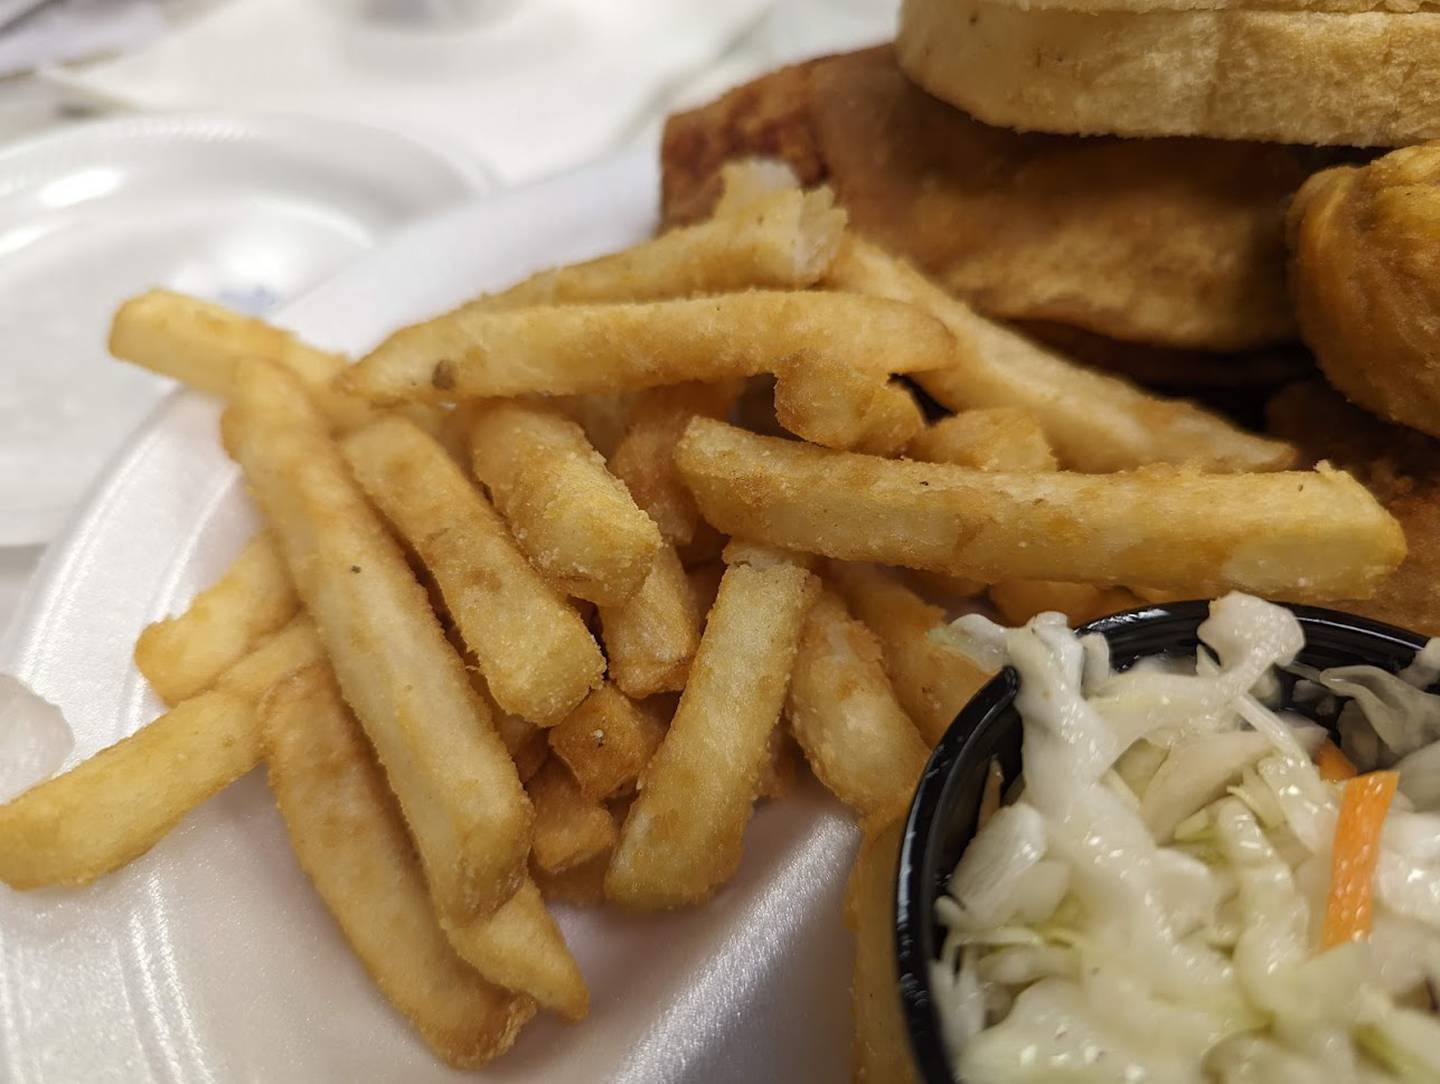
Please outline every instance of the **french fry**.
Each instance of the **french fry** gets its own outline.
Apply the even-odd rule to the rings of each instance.
[[[827,573],[847,602],[850,611],[880,639],[885,669],[896,697],[927,745],[934,746],[949,728],[959,710],[991,676],[963,657],[930,641],[929,632],[945,622],[945,611],[931,604],[905,586],[893,571],[871,566],[830,562]]]
[[[783,702],[804,616],[819,586],[813,574],[791,564],[762,569],[736,564],[727,569],[671,727],[642,777],[640,794],[629,812],[605,882],[609,898],[636,908],[671,907],[703,901],[735,873],[740,857],[741,840],[759,788],[760,776]]]
[[[855,861],[846,888],[845,918],[855,937],[855,959],[851,995],[855,1028],[853,1080],[877,1084],[918,1084],[907,1028],[901,1013],[895,951],[895,885],[900,838],[905,819],[901,814],[882,826],[868,830]]]
[[[787,430],[807,440],[831,448],[888,456],[902,451],[924,428],[924,415],[909,390],[871,369],[858,369],[835,358],[801,356],[782,366],[776,380],[773,400],[778,422]]]
[[[879,640],[870,629],[850,616],[840,598],[826,588],[808,612],[791,678],[786,711],[793,733],[817,778],[833,793],[863,817],[898,806],[910,797],[930,752],[913,723],[900,704],[886,674]]]
[[[1140,599],[1124,588],[1100,588],[1093,585],[1039,580],[1006,581],[992,585],[989,590],[990,599],[1006,623],[1015,626],[1023,624],[1038,613],[1053,612],[1063,613],[1072,627],[1086,623],[1096,618],[1140,605]]]
[[[726,567],[742,564],[761,569],[789,566],[796,566],[811,572],[818,563],[814,555],[737,537],[728,540],[722,552],[723,563]]]
[[[580,424],[591,444],[608,461],[631,426],[631,421],[638,399],[644,393],[632,392],[611,393],[597,393],[552,398],[549,404]],[[469,433],[467,424],[464,442],[468,452]],[[457,410],[463,409],[463,403]]]
[[[600,682],[606,668],[602,653],[580,617],[527,561],[498,514],[437,442],[405,419],[383,418],[345,438],[340,447],[359,485],[421,559],[438,586],[448,612],[466,645],[474,654],[491,695],[502,709],[544,727],[560,722]]]
[[[622,604],[599,607],[601,627],[608,657],[611,678],[627,696],[641,699],[658,693],[682,690],[699,640],[701,619],[684,569],[673,548],[667,545],[659,550],[650,572],[638,590]]]
[[[436,917],[418,861],[384,777],[324,667],[314,667],[279,685],[263,706],[263,732],[269,780],[297,858],[350,945],[387,999],[414,1025],[437,1056],[455,1067],[475,1067],[507,1051],[536,1008],[530,997],[499,989],[457,955]],[[516,952],[517,963],[531,973],[542,973],[550,952],[569,957],[552,923],[531,933],[531,960]]]
[[[838,248],[846,222],[845,211],[835,208],[833,194],[825,188],[805,192],[789,188],[758,194],[721,220],[670,230],[630,248],[578,264],[543,271],[498,294],[482,297],[451,313],[399,331],[394,336],[419,341],[425,336],[444,341],[448,321],[465,311],[610,301],[636,301],[721,293],[752,288],[806,288],[818,280]]]
[[[637,397],[628,429],[607,460],[610,470],[626,485],[637,504],[654,520],[667,542],[679,546],[693,541],[699,516],[692,496],[676,474],[673,463],[674,448],[690,419],[696,415],[724,419],[733,407],[741,390],[740,381],[728,381],[717,384],[687,383],[648,390]]]
[[[760,158],[747,158],[726,162],[720,169],[721,196],[713,212],[713,218],[722,219],[732,216],[777,193],[800,188],[798,180],[788,164],[778,159]]]
[[[255,766],[259,752],[252,701],[216,689],[186,700],[130,736],[92,756],[64,774],[28,790],[0,809],[0,880],[16,889],[85,884],[149,851],[188,811]]]
[[[710,561],[687,571],[687,577],[703,624],[713,605],[718,593],[720,583],[724,573],[725,567],[722,561]]]
[[[618,605],[634,595],[648,576],[663,542],[655,523],[638,507],[623,484],[610,473],[578,424],[543,406],[520,402],[497,402],[477,411],[471,430],[472,463],[476,476],[488,487],[493,501],[510,526],[519,545],[541,571],[563,591],[605,605]]]
[[[1034,415],[1022,409],[1010,407],[993,407],[968,411],[942,419],[931,425],[911,441],[906,453],[910,458],[993,471],[1055,471],[1059,466],[1042,427]]]
[[[761,768],[757,791],[757,800],[778,800],[793,790],[798,772],[798,755],[795,743],[782,728],[778,727],[772,731],[767,752]]]
[[[980,581],[960,576],[924,570],[910,570],[910,579],[932,597],[951,603],[959,603],[984,593],[988,586]]]
[[[228,400],[234,395],[236,370],[242,359],[259,358],[271,361],[297,376],[332,423],[343,429],[366,422],[373,413],[365,403],[331,389],[331,381],[350,364],[344,356],[309,346],[287,331],[208,301],[157,288],[124,302],[113,317],[108,346],[111,355]]]
[[[472,674],[472,685],[485,701],[500,737],[516,768],[517,774],[522,783],[527,782],[550,755],[546,730],[516,715],[506,712],[495,703],[481,677]]]
[[[569,769],[582,796],[589,801],[602,801],[631,789],[663,738],[666,730],[665,723],[645,706],[637,704],[608,682],[595,691],[560,724],[548,732],[549,748]]]
[[[545,901],[586,908],[594,908],[605,904],[604,883],[610,857],[608,853],[558,874],[547,873],[535,866],[533,876]]]
[[[298,611],[299,603],[278,548],[268,532],[257,533],[219,580],[196,596],[182,614],[152,623],[141,633],[134,651],[136,665],[165,703],[173,705],[210,687],[220,673],[243,656],[260,637],[283,626]]]
[[[707,520],[725,532],[826,556],[950,572],[991,582],[1009,579],[1053,579],[1110,586],[1134,582],[1214,596],[1233,589],[1299,600],[1368,597],[1403,558],[1406,544],[1397,522],[1350,476],[1322,465],[1316,471],[1242,475],[1204,475],[1167,466],[1101,476],[1064,473],[988,473],[947,465],[880,459],[756,436],[718,422],[696,418],[677,447],[676,462]]]
[[[282,547],[295,584],[317,626],[343,690],[377,752],[410,826],[439,913],[456,923],[494,911],[520,887],[529,845],[532,812],[514,767],[481,701],[471,687],[461,658],[450,645],[401,551],[361,495],[324,423],[293,376],[266,362],[245,362],[239,368],[235,400],[222,422],[252,490]]]
[[[938,402],[955,411],[1004,406],[1028,409],[1039,421],[1064,466],[1087,472],[1110,472],[1156,463],[1183,463],[1211,471],[1282,470],[1296,462],[1295,449],[1287,443],[1246,433],[1219,416],[1187,402],[1159,398],[1123,380],[1079,366],[1011,330],[982,317],[903,261],[850,234],[827,272],[825,283],[833,288],[910,302],[939,318],[955,337],[957,346],[947,364],[932,367],[914,379]]]
[[[416,341],[401,334],[390,338],[338,378],[338,388],[377,403],[505,397],[536,393],[550,395],[630,390],[691,381],[716,381],[773,371],[796,354],[831,356],[856,368],[902,372],[941,367],[952,362],[955,342],[942,323],[917,307],[888,300],[845,293],[757,290],[696,299],[538,307],[513,311],[460,311],[441,335]]]
[[[214,689],[183,701],[139,730],[59,776],[35,786],[0,808],[0,879],[16,889],[85,884],[124,865],[150,849],[190,810],[254,767],[260,758],[260,741],[253,708],[270,686],[322,657],[317,633],[308,619],[299,615],[281,630],[270,635],[216,678]]]
[[[552,757],[527,784],[536,814],[531,860],[539,869],[551,874],[562,873],[611,851],[618,836],[616,824],[608,809],[598,801],[585,796],[565,763]]]

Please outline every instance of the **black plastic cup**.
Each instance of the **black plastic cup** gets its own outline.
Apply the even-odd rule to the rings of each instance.
[[[944,938],[933,906],[976,830],[979,805],[990,760],[997,757],[1008,782],[1020,772],[1022,723],[1013,703],[1019,683],[1015,670],[1006,667],[966,704],[933,752],[922,775],[904,828],[897,871],[896,948],[901,1007],[919,1077],[928,1084],[952,1084],[953,1079],[931,990],[929,966]],[[1398,673],[1428,641],[1418,634],[1346,613],[1307,606],[1290,605],[1304,630],[1306,645],[1297,659],[1315,668],[1364,663]],[[1099,619],[1077,631],[1100,634],[1108,640],[1113,668],[1124,669],[1144,656],[1194,654],[1198,645],[1197,629],[1209,614],[1209,602],[1192,601],[1143,607]],[[1288,707],[1294,681],[1282,675],[1282,690]],[[1329,727],[1334,720],[1318,718]]]

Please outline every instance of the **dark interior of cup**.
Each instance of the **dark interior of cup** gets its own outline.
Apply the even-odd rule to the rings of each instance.
[[[1013,702],[1019,684],[1015,672],[1008,668],[984,687],[962,710],[932,754],[918,786],[904,830],[897,872],[896,943],[900,998],[918,1074],[928,1084],[947,1084],[953,1079],[930,989],[929,967],[944,939],[933,907],[975,831],[982,789],[990,760],[998,757],[1008,783],[1020,770],[1022,729]],[[1426,637],[1346,613],[1305,606],[1289,606],[1301,623],[1307,641],[1298,661],[1320,668],[1366,662],[1394,672],[1405,668],[1426,642]],[[1200,601],[1149,606],[1099,619],[1078,631],[1104,634],[1109,644],[1113,667],[1123,670],[1142,657],[1167,654],[1193,655],[1198,644],[1197,630],[1208,614],[1209,602]],[[1287,707],[1293,682],[1282,683]]]

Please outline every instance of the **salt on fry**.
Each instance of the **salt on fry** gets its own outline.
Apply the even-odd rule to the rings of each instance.
[[[457,923],[495,910],[520,887],[528,851],[532,812],[511,760],[469,681],[461,658],[447,640],[402,552],[360,493],[298,379],[268,362],[245,362],[237,374],[236,397],[223,422],[250,486],[284,551],[292,578],[319,630],[340,685],[375,748],[403,810],[439,912]]]
[[[716,381],[771,372],[796,355],[831,356],[858,369],[907,372],[944,366],[953,361],[954,340],[941,322],[916,306],[879,298],[834,292],[757,290],[702,298],[650,302],[545,306],[512,311],[461,311],[440,338],[415,342],[402,335],[393,336],[340,376],[337,387],[374,402],[433,401],[632,390],[691,381]]]
[[[250,541],[220,579],[197,595],[182,614],[152,623],[141,633],[134,650],[135,664],[164,702],[173,705],[208,688],[224,670],[246,654],[258,639],[288,623],[300,606],[278,548],[268,532],[260,532]]]
[[[908,588],[894,571],[873,566],[831,561],[826,572],[848,604],[849,611],[880,639],[884,666],[895,695],[927,745],[935,746],[950,726],[958,712],[991,676],[966,658],[931,641],[929,633],[946,622],[945,612]]]
[[[558,726],[548,732],[549,748],[569,769],[583,798],[593,801],[602,801],[630,790],[658,747],[666,731],[666,725],[648,705],[637,704],[613,685],[607,683],[595,691]]]
[[[607,460],[610,470],[625,484],[636,503],[655,521],[667,543],[684,545],[694,538],[699,517],[694,500],[676,473],[673,464],[674,449],[692,417],[701,416],[722,419],[728,416],[741,391],[740,381],[727,381],[716,384],[686,383],[644,391],[635,400],[627,430]]]
[[[760,776],[783,703],[804,616],[819,587],[815,576],[794,564],[761,569],[742,564],[728,567],[669,731],[643,774],[639,796],[629,811],[605,882],[608,897],[632,907],[671,907],[703,901],[732,876],[739,863],[742,837],[759,789]]]
[[[471,430],[472,463],[476,476],[484,483],[524,553],[561,590],[604,605],[618,605],[632,596],[645,581],[663,544],[659,531],[589,443],[579,425],[542,405],[502,400],[477,411]]]
[[[453,1067],[477,1067],[507,1050],[536,1009],[531,999],[494,986],[457,955],[436,918],[413,847],[380,770],[324,667],[315,667],[278,686],[261,712],[269,780],[297,858],[361,962],[389,1001],[414,1025],[434,1052]]]
[[[939,420],[928,427],[911,441],[906,451],[907,457],[930,462],[944,463],[992,471],[1053,471],[1058,469],[1057,460],[1041,425],[1034,415],[1022,409],[1010,407],[994,407],[966,411]]]
[[[924,428],[924,416],[913,395],[904,386],[889,380],[886,373],[857,368],[833,357],[799,357],[780,367],[773,394],[777,420],[788,431],[804,439],[831,448],[888,456],[902,451]]]
[[[503,710],[545,727],[557,723],[598,685],[606,667],[602,652],[579,616],[529,563],[498,514],[437,442],[405,419],[383,418],[343,440],[342,451],[358,483],[420,558],[438,586],[448,612],[466,645],[474,654],[491,695]]]
[[[901,260],[850,234],[827,274],[826,283],[834,288],[910,302],[939,318],[955,337],[956,347],[948,362],[914,378],[939,403],[955,411],[1002,406],[1027,409],[1039,420],[1063,464],[1078,471],[1097,472],[1123,470],[1154,463],[1186,463],[1212,472],[1281,470],[1296,462],[1295,450],[1287,443],[1244,432],[1223,418],[1187,402],[1159,398],[1123,380],[1081,367],[975,312]]]
[[[899,702],[885,670],[880,642],[872,630],[850,616],[843,601],[828,589],[821,593],[807,615],[792,673],[786,710],[792,731],[819,781],[863,817],[898,806],[911,796],[930,751]]]
[[[1053,579],[1110,586],[1134,582],[1215,596],[1231,590],[1298,599],[1366,598],[1404,558],[1405,542],[1399,526],[1352,476],[1322,465],[1314,471],[1244,475],[1204,475],[1165,466],[1109,475],[1062,473],[997,473],[857,455],[753,435],[708,419],[694,419],[677,449],[676,462],[707,520],[721,530],[777,545],[833,557],[949,572],[992,582],[1008,579]]]
[[[613,817],[603,804],[584,795],[570,770],[562,760],[551,758],[528,783],[527,788],[535,808],[535,828],[531,859],[534,864],[546,873],[559,874],[607,853],[614,847],[618,833]]]

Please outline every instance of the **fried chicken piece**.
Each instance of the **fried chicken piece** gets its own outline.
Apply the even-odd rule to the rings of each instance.
[[[1296,444],[1305,458],[1302,467],[1324,458],[1355,475],[1400,523],[1407,539],[1408,553],[1403,563],[1371,599],[1326,603],[1333,608],[1349,611],[1414,630],[1428,636],[1440,636],[1440,442],[1410,429],[1385,423],[1350,404],[1325,384],[1318,381],[1290,386],[1272,399],[1267,411],[1272,432]]]
[[[1317,174],[1302,187],[1290,210],[1291,284],[1303,337],[1315,352],[1326,377],[1352,401],[1385,418],[1440,437],[1440,145],[1440,141],[1397,150],[1362,167],[1340,167]]]
[[[787,67],[737,89],[705,107],[669,118],[662,149],[664,214],[667,223],[690,222],[706,215],[718,195],[717,171],[727,158],[780,156],[809,184],[827,179],[861,235],[910,259],[991,316],[1072,324],[1118,339],[1204,349],[1235,350],[1290,340],[1296,331],[1284,285],[1284,203],[1313,169],[1335,160],[1298,147],[1192,139],[1078,139],[992,128],[923,93],[902,75],[888,46]]]

